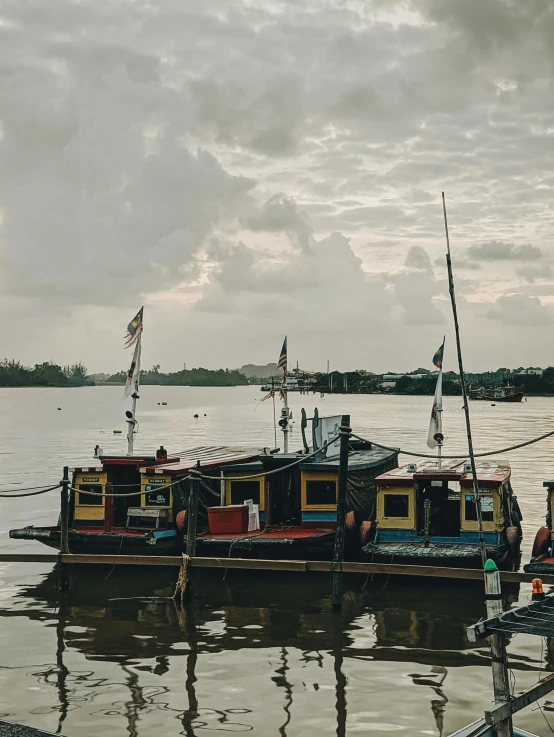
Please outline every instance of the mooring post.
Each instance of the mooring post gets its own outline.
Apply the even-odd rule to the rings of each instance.
[[[198,460],[194,471],[191,476],[190,489],[188,508],[187,545],[186,547],[189,557],[194,557],[196,550],[197,520],[199,486],[200,482],[199,478],[200,472],[200,463]]]
[[[69,539],[68,535],[69,515],[69,470],[66,465],[63,470],[63,478],[61,482],[61,489],[60,528],[60,552],[63,554],[69,554]],[[61,563],[60,573],[61,575],[61,590],[69,590],[69,564]]]
[[[510,702],[510,689],[509,676],[504,633],[496,632],[489,637],[491,651],[494,699],[496,705]],[[485,579],[485,593],[487,613],[488,618],[499,617],[502,613],[502,599],[500,575],[497,567],[493,560],[488,559],[484,565]],[[498,737],[513,737],[513,727],[511,717],[498,723],[496,727]]]
[[[331,599],[333,610],[340,610],[342,605],[342,563],[344,558],[345,525],[347,498],[348,458],[351,429],[350,424],[350,415],[342,415],[340,431],[340,447],[337,504],[337,515],[335,541],[333,561],[334,564],[332,578]]]

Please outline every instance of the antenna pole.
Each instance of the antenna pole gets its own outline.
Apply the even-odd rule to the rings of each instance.
[[[276,418],[275,395],[275,390],[274,377],[271,378],[272,386],[271,393],[272,397],[273,409],[274,436],[274,448],[277,449],[277,427]]]
[[[486,551],[483,533],[482,514],[472,438],[467,390],[463,365],[461,343],[455,295],[454,283],[452,270],[449,235],[444,191],[442,193],[442,200],[447,251],[446,258],[449,288],[454,324],[457,349],[459,372],[463,399],[468,447],[473,483],[473,492],[477,515],[479,539],[483,566],[486,564]]]
[[[289,421],[288,393],[287,390],[287,380],[286,369],[285,372],[283,382],[284,405],[282,411],[282,417],[283,441],[283,445],[284,453],[288,453],[288,443]]]

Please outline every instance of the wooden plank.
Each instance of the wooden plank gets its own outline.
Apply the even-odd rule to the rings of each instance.
[[[512,715],[540,699],[554,689],[554,673],[542,680],[523,693],[509,700],[511,701],[501,703],[485,712],[485,720],[490,725],[496,725],[500,722],[507,719]]]
[[[307,571],[308,561],[284,560],[271,560],[251,559],[229,558],[203,558],[197,557],[191,559],[190,564],[192,567],[205,568],[222,568],[246,570],[264,570],[287,571]],[[330,563],[327,563],[327,571],[331,570]]]
[[[181,556],[123,555],[52,554],[0,553],[0,562],[15,563],[55,563],[59,561],[75,564],[89,564],[162,566],[180,567],[182,560]],[[483,581],[483,572],[478,569],[462,569],[428,566],[414,566],[384,563],[344,562],[340,564],[343,573],[386,575],[399,575],[411,577],[437,578]],[[335,564],[331,561],[279,560],[202,557],[195,557],[189,562],[192,567],[204,568],[299,571],[329,573],[335,569]],[[509,572],[500,572],[501,580],[505,583],[528,583],[538,576],[534,574]],[[554,584],[554,574],[543,574],[541,578],[544,584]]]

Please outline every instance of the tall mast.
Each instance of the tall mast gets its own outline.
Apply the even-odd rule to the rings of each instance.
[[[442,200],[444,221],[447,249],[446,259],[448,274],[449,291],[451,300],[457,348],[459,370],[463,399],[468,447],[473,483],[473,492],[477,516],[479,538],[483,567],[486,561],[486,552],[483,531],[482,514],[472,438],[468,398],[463,365],[462,353],[453,277],[451,260],[449,235],[444,191],[442,194]]]

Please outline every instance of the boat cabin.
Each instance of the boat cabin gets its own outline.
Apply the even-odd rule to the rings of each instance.
[[[377,509],[374,539],[368,547],[368,552],[390,555],[404,555],[427,558],[475,555],[480,543],[477,510],[473,489],[473,480],[470,466],[462,461],[442,461],[440,469],[436,461],[410,464],[391,470],[377,478]],[[509,465],[486,461],[477,463],[477,468],[483,536],[486,547],[505,551],[507,545],[514,553],[514,536],[521,538],[519,508],[511,487]],[[507,529],[516,527],[509,535],[511,543],[507,539]]]
[[[339,460],[336,456],[329,457],[324,453],[303,460],[301,453],[278,453],[261,455],[255,460],[221,468],[221,501],[228,508],[229,528],[222,527],[219,508],[215,520],[214,509],[207,508],[208,526],[197,538],[197,554],[228,555],[262,554],[267,555],[292,555],[295,548],[299,550],[298,555],[327,558],[332,550],[336,526]],[[397,466],[397,454],[368,444],[352,442],[348,463],[347,509],[350,514],[349,538],[355,538],[361,521],[368,518],[375,509],[376,499],[375,477]],[[249,500],[257,507],[259,525],[246,527],[247,521],[234,514],[234,505],[242,505]]]

